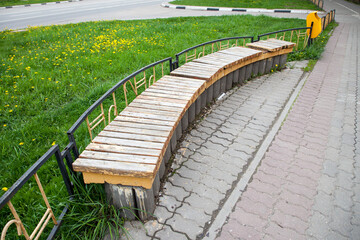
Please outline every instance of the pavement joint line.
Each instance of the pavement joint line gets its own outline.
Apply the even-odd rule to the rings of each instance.
[[[226,220],[247,186],[252,176],[255,172],[257,168],[264,156],[267,150],[281,127],[283,122],[286,118],[296,99],[307,80],[309,73],[304,73],[301,77],[301,79],[282,111],[280,115],[274,124],[261,145],[259,149],[255,155],[248,168],[239,181],[226,201],[203,238],[208,240],[215,239],[223,226]]]
[[[308,14],[315,11],[316,10],[309,10],[289,9],[272,9],[252,8],[239,8],[219,7],[197,6],[179,5],[175,5],[168,3],[162,3],[161,5],[162,7],[167,8],[186,10],[191,10],[210,11],[214,11],[235,12],[242,12],[273,13],[289,13],[304,14]],[[323,11],[318,11],[319,15],[320,14],[326,13]]]

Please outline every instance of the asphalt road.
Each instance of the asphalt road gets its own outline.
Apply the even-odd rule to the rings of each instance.
[[[120,20],[143,19],[163,18],[187,16],[212,16],[216,15],[247,14],[239,12],[224,12],[204,11],[182,10],[165,8],[161,7],[161,2],[168,2],[164,0],[82,0],[84,1],[60,3],[62,4],[33,5],[30,7],[16,7],[8,9],[0,8],[0,31],[6,29],[21,29],[30,26],[42,26],[56,24],[78,23],[79,22],[105,20]],[[293,18],[295,17],[304,18],[304,14],[293,14],[279,13],[272,16]],[[252,15],[260,15],[260,13],[256,13]]]

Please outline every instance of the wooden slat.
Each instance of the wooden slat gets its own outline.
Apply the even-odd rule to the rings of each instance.
[[[109,130],[109,128],[107,129],[105,131],[105,129],[98,134],[98,136],[105,137],[112,137],[116,138],[127,139],[143,141],[155,142],[160,143],[164,143],[167,141],[167,137],[162,137],[149,135],[145,135],[137,133],[138,134],[130,133],[126,133],[114,131]]]
[[[143,164],[137,164],[125,162],[120,162],[108,161],[89,159],[83,158],[79,158],[77,162],[73,166],[75,171],[89,172],[98,173],[118,175],[126,176],[143,177],[152,177],[156,167],[155,165]]]
[[[84,158],[91,159],[108,161],[121,162],[128,162],[140,164],[149,164],[156,165],[158,161],[158,157],[146,156],[135,155],[125,154],[116,153],[104,152],[92,151],[84,150],[79,157],[80,158]]]
[[[120,116],[124,116],[137,118],[144,119],[144,121],[146,121],[145,119],[150,119],[157,120],[163,122],[164,125],[172,125],[176,122],[178,118],[177,117],[165,116],[158,115],[154,114],[149,114],[134,112],[126,111],[122,111],[120,114]]]
[[[167,138],[169,134],[171,131],[171,129],[166,131],[162,130],[158,130],[150,129],[148,128],[158,126],[156,125],[151,125],[139,124],[142,126],[140,126],[135,123],[134,123],[127,125],[117,125],[118,124],[113,122],[104,129],[105,130],[116,132],[127,133],[137,135],[137,134],[142,135],[155,136]],[[143,127],[142,125],[146,125],[144,127],[149,127],[147,128],[141,128],[139,127]]]
[[[168,101],[153,97],[146,96],[140,97],[140,96],[135,99],[134,99],[132,103],[142,104],[146,105],[148,104],[161,106],[168,107],[173,107],[177,109],[182,109],[186,106],[188,101],[183,101],[183,103],[179,103],[169,102]]]
[[[180,114],[177,112],[164,111],[160,110],[155,110],[147,108],[139,108],[132,105],[127,107],[126,107],[125,111],[135,112],[147,114],[153,114],[157,115],[164,116],[174,117],[174,119],[179,117]]]
[[[180,106],[182,107],[187,105],[188,104],[188,100],[175,99],[171,99],[167,98],[143,95],[139,95],[136,99],[146,100],[147,101],[160,102],[168,105],[169,106],[173,105],[176,106]]]
[[[141,150],[145,152],[149,149],[157,149],[161,150],[163,148],[163,144],[162,143],[150,142],[126,139],[118,138],[116,136],[108,137],[110,136],[105,137],[99,136],[99,135],[93,139],[93,143],[103,144],[107,144],[115,146],[122,146],[133,147],[143,149]]]
[[[181,77],[173,76],[169,75],[165,75],[161,80],[168,80],[168,81],[180,83],[185,84],[189,84],[199,86],[199,87],[205,84],[205,81],[197,79]]]
[[[164,106],[157,103],[151,102],[145,102],[133,101],[129,106],[140,108],[157,110],[164,111],[174,112],[179,113],[183,112],[184,109],[179,107],[168,106]]]
[[[164,131],[171,131],[172,127],[163,123],[163,121],[159,121],[155,120],[147,119],[144,120],[137,118],[122,116],[117,116],[110,124],[111,126],[114,125],[125,127],[132,127],[142,129],[146,129]]]
[[[174,95],[173,95],[170,93],[159,93],[147,91],[146,91],[141,94],[141,95],[148,96],[158,97],[172,99],[185,100],[189,101],[187,100],[191,99],[191,96]]]
[[[160,88],[154,87],[150,88],[149,88],[145,91],[147,92],[163,94],[165,94],[173,96],[181,96],[190,98],[194,95],[193,94],[192,92],[180,92],[176,90],[178,89],[173,89],[165,90]]]
[[[159,157],[160,156],[162,151],[158,149],[147,149],[135,147],[121,146],[112,145],[106,144],[90,143],[86,148],[86,150],[93,151],[99,151],[113,153],[132,154],[136,155],[149,156]]]

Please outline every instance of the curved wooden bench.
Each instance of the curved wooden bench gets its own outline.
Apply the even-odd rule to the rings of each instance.
[[[141,219],[145,219],[153,212],[155,205],[154,197],[158,193],[160,186],[160,180],[163,176],[165,171],[165,165],[171,157],[171,153],[175,150],[177,141],[188,126],[205,105],[236,84],[242,84],[252,76],[269,72],[272,68],[285,64],[287,53],[291,52],[294,44],[279,40],[270,39],[249,44],[248,48],[242,47],[233,47],[210,54],[194,60],[185,64],[171,72],[170,76],[164,76],[134,99],[118,116],[95,137],[73,164],[74,171],[83,172],[85,183],[106,183],[105,187],[110,203],[119,208],[126,206],[140,209],[137,213]],[[134,218],[134,216],[130,211],[123,209],[125,217]]]

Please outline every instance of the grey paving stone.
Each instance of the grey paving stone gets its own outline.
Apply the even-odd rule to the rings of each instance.
[[[312,215],[309,220],[309,227],[307,231],[307,234],[315,238],[316,239],[325,239],[329,232],[329,219],[328,219],[320,213],[315,211]]]
[[[351,211],[351,210],[353,203],[352,198],[353,194],[352,191],[347,190],[339,187],[338,186],[335,190],[334,195],[334,201],[335,205],[346,211]]]
[[[333,161],[327,160],[326,159],[323,163],[323,173],[329,176],[330,177],[334,177],[332,178],[336,177],[336,176],[338,172],[337,163]]]
[[[164,228],[157,232],[156,231],[155,237],[159,239],[165,239],[163,240],[169,239],[186,240],[188,240],[188,237],[184,234],[176,232],[171,229],[171,227],[165,225]]]
[[[175,214],[172,218],[167,221],[167,225],[170,225],[172,229],[177,232],[184,233],[191,239],[196,239],[197,235],[202,234],[203,230],[203,228],[199,226],[198,226],[196,222],[189,219],[186,219],[179,214]],[[170,239],[174,239],[172,238],[167,238]]]
[[[157,205],[165,207],[169,212],[174,212],[182,203],[178,201],[175,197],[166,195],[163,195],[159,200],[159,204]]]
[[[324,217],[325,219],[325,215],[327,218],[327,223],[330,221],[332,213],[333,205],[333,197],[331,192],[331,194],[327,194],[322,191],[318,191],[318,193],[315,198],[314,201],[313,210],[314,210],[322,214]]]
[[[204,226],[207,222],[211,220],[211,215],[205,214],[205,212],[203,210],[191,207],[189,204],[184,204],[177,210],[177,214],[180,214],[183,218],[191,220],[195,222],[199,226]]]
[[[351,212],[347,212],[338,207],[336,207],[334,208],[333,217],[332,215],[333,220],[329,225],[331,229],[332,230],[341,234],[342,236],[349,237],[352,227],[350,222],[351,218]]]
[[[158,223],[164,224],[166,221],[168,219],[173,216],[173,213],[168,211],[165,206],[157,205],[155,209],[154,214],[153,214],[155,218],[156,218]]]
[[[158,223],[155,221],[149,221],[152,223],[150,223],[146,226],[141,223],[142,222],[136,221],[128,221],[124,223],[124,228],[125,230],[121,239],[125,238],[123,239],[149,240],[151,239],[150,234],[157,230],[162,229],[163,225]]]
[[[187,203],[192,207],[197,208],[202,210],[207,214],[211,215],[213,211],[217,209],[218,205],[218,203],[216,203],[210,199],[206,198],[205,198],[202,196],[197,195],[199,194],[193,193],[192,192],[191,196],[186,199],[185,198],[185,203]]]
[[[348,172],[342,171],[344,170],[339,170],[337,177],[336,183],[336,187],[337,186],[341,188],[348,190],[348,191],[352,191],[353,178],[353,174]]]
[[[183,189],[185,188],[175,186],[170,183],[171,182],[166,182],[163,188],[164,195],[165,194],[169,196],[175,197],[179,202],[181,202],[187,197],[191,194]]]

